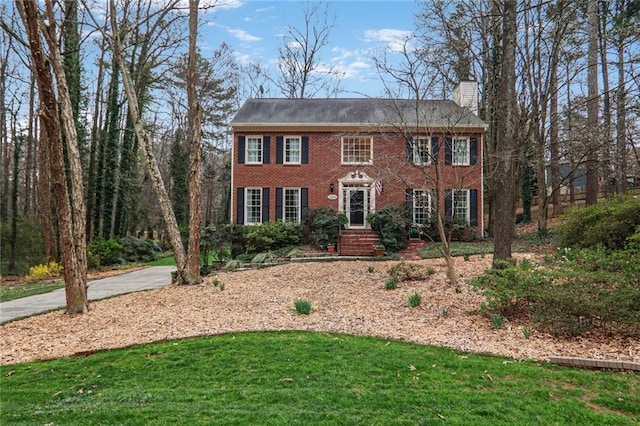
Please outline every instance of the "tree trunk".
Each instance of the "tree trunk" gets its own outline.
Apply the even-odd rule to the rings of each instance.
[[[189,48],[187,78],[187,93],[189,113],[189,147],[190,161],[188,181],[189,191],[189,241],[187,261],[184,279],[184,284],[196,284],[201,282],[199,259],[200,252],[201,216],[201,145],[202,131],[201,127],[203,112],[196,93],[197,75],[196,69],[197,53],[198,0],[190,0],[189,5],[190,14],[189,19]]]
[[[124,89],[126,93],[128,105],[137,138],[143,153],[152,184],[157,197],[160,209],[166,226],[169,239],[173,249],[177,267],[178,277],[183,277],[186,264],[186,257],[179,230],[164,183],[150,145],[147,133],[141,120],[138,105],[139,105],[133,82],[124,60],[124,54],[115,15],[116,7],[115,2],[110,0],[110,14],[112,34],[112,48],[119,64]]]
[[[503,39],[501,67],[500,86],[497,102],[498,109],[501,113],[501,118],[497,123],[496,153],[500,153],[497,159],[497,166],[494,172],[496,176],[495,182],[499,185],[500,190],[496,190],[492,214],[494,222],[494,266],[501,267],[501,261],[510,260],[512,256],[511,247],[514,235],[514,222],[513,211],[515,204],[515,193],[517,154],[517,145],[515,139],[516,111],[515,80],[516,82],[515,63],[517,24],[516,14],[517,0],[505,0],[503,4]]]
[[[617,111],[616,134],[616,166],[617,176],[616,180],[618,193],[627,193],[627,170],[626,117],[626,90],[624,48],[624,35],[620,35],[617,48],[618,58],[617,68],[618,74],[618,87],[616,95]]]
[[[598,7],[597,0],[588,0],[588,98],[587,102],[588,116],[588,134],[586,164],[586,205],[592,205],[597,203],[598,191],[598,151],[596,148],[599,144],[600,139],[598,109],[599,109],[598,94]]]
[[[84,202],[82,184],[82,169],[79,163],[79,154],[74,122],[61,58],[59,53],[55,31],[55,21],[51,1],[45,1],[49,26],[45,27],[35,2],[19,0],[16,3],[26,29],[38,85],[42,126],[45,137],[42,143],[48,145],[50,157],[51,180],[54,189],[64,270],[67,314],[83,313],[89,310],[86,291],[86,244],[84,230]],[[63,151],[58,102],[60,102],[68,146],[68,153],[71,187],[73,201],[71,201],[65,169],[65,160]],[[40,38],[39,26],[46,29],[44,36],[49,45],[50,61],[46,57]],[[59,100],[56,95],[50,67],[55,71]]]

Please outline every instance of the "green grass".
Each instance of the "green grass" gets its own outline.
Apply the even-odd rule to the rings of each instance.
[[[585,371],[534,362],[519,362],[503,358],[456,352],[444,349],[366,337],[303,332],[233,334],[168,342],[96,353],[92,355],[0,367],[1,424],[238,424],[416,425],[422,424],[495,425],[632,425],[640,420],[640,376],[608,372]]]
[[[174,266],[176,265],[175,258],[172,254],[171,256],[168,256],[160,258],[154,261],[148,262],[145,263],[146,266]]]
[[[52,282],[36,282],[18,285],[4,285],[0,286],[0,302],[4,302],[17,299],[24,297],[50,292],[64,287],[64,281],[54,281]]]

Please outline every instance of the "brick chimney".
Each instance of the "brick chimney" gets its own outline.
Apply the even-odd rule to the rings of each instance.
[[[474,80],[463,80],[458,83],[453,92],[453,101],[460,106],[467,108],[476,115],[478,114],[478,83]]]

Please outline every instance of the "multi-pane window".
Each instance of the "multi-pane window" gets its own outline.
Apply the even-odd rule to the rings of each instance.
[[[300,188],[285,188],[283,194],[283,216],[284,221],[300,222]]]
[[[245,209],[246,207],[245,222],[247,224],[257,224],[261,223],[262,197],[262,188],[246,188],[246,198]]]
[[[301,137],[284,137],[284,162],[287,163],[300,164],[301,160]]]
[[[469,142],[469,138],[456,138],[452,140],[452,165],[469,165],[470,163]]]
[[[430,218],[431,204],[431,200],[430,193],[427,191],[419,189],[415,189],[413,192],[413,223],[420,224],[427,224]]]
[[[430,143],[429,139],[423,138],[418,138],[413,141],[413,159],[414,163],[421,165],[425,165],[430,164]]]
[[[372,138],[370,137],[356,136],[342,137],[342,163],[349,164],[367,164],[372,162]]]
[[[263,156],[262,137],[257,137],[251,136],[247,137],[246,146],[246,163],[262,163]]]
[[[454,190],[452,196],[453,208],[452,210],[454,218],[463,220],[469,223],[469,190]]]

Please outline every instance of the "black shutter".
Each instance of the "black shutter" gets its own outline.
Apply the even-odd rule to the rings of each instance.
[[[470,138],[470,165],[476,165],[477,161],[478,153],[478,139],[476,138]]]
[[[447,137],[446,139],[445,146],[445,165],[451,165],[452,163],[452,138]]]
[[[413,142],[412,138],[407,138],[406,141],[405,145],[406,147],[406,151],[407,161],[411,163],[414,162],[414,155]]]
[[[284,153],[283,144],[283,137],[281,136],[277,136],[276,139],[276,163],[279,164],[283,164],[283,151]]]
[[[277,186],[276,191],[276,210],[275,214],[276,220],[282,220],[283,216],[282,212],[283,208],[283,202],[284,204],[283,197],[283,188]]]
[[[469,193],[470,199],[470,226],[478,226],[478,189],[470,189]]]
[[[446,190],[445,193],[445,217],[453,217],[453,191],[451,190]]]
[[[261,222],[264,223],[269,221],[269,188],[263,188],[262,191],[262,215]]]
[[[245,163],[245,136],[238,136],[238,163]]]
[[[237,189],[236,212],[236,222],[239,224],[244,224],[244,204],[245,188],[243,187],[238,187]]]
[[[439,138],[437,137],[432,137],[431,140],[431,158],[432,164],[438,164],[439,146]]]
[[[309,137],[307,136],[303,136],[301,140],[301,163],[304,164],[308,164],[309,162]]]
[[[300,218],[303,223],[305,221],[308,209],[308,188],[301,188],[301,216]]]
[[[263,136],[263,164],[269,164],[270,162],[270,137],[268,136]]]
[[[413,209],[413,189],[409,188],[406,188],[405,191],[405,203],[409,209]]]

